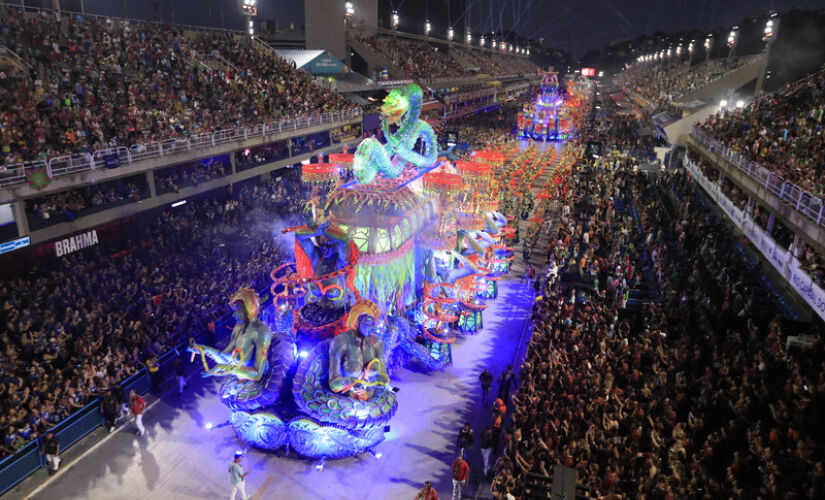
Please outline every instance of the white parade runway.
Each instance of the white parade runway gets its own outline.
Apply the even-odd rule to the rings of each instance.
[[[251,472],[247,478],[247,491],[251,498],[301,500],[328,499],[412,499],[425,480],[432,480],[442,498],[451,498],[450,464],[458,453],[455,443],[458,430],[465,420],[472,421],[477,441],[481,431],[490,421],[490,411],[482,406],[478,375],[487,366],[496,377],[513,359],[531,303],[531,292],[523,278],[523,266],[516,265],[513,273],[501,282],[499,298],[490,304],[484,315],[484,329],[476,336],[459,339],[454,346],[454,365],[443,372],[429,374],[403,369],[391,382],[400,389],[398,410],[385,441],[375,448],[385,455],[378,461],[368,454],[326,463],[323,473],[315,470],[315,462],[296,457],[270,454],[250,449],[242,464]],[[139,439],[129,425],[111,436],[29,498],[40,500],[128,500],[140,499],[171,500],[229,498],[228,464],[241,445],[229,427],[206,430],[206,422],[218,424],[228,419],[229,411],[220,404],[216,391],[219,381],[194,375],[184,396],[166,395],[144,416],[147,434]],[[465,490],[466,498],[489,497],[488,484],[479,487],[480,455],[477,444],[469,459],[473,469],[471,483]]]

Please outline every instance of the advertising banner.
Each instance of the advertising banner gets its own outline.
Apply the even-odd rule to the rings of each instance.
[[[745,211],[735,206],[733,202],[724,195],[717,184],[707,179],[696,165],[686,159],[684,165],[692,177],[717,204],[728,217],[745,235],[791,286],[814,310],[821,318],[825,319],[825,291],[801,268],[800,263],[791,252],[778,245],[759,225],[755,224]]]

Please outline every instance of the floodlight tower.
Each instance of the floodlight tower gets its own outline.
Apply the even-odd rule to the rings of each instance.
[[[713,34],[709,34],[706,38],[704,43],[705,53],[705,60],[706,62],[710,60],[714,40],[713,39]]]
[[[247,18],[247,28],[248,34],[253,38],[255,34],[253,17],[257,16],[257,0],[241,0],[241,5],[240,9],[242,14]]]
[[[766,22],[762,39],[765,43],[765,53],[763,59],[762,66],[757,81],[755,89],[755,93],[757,96],[762,94],[764,85],[764,80],[768,78],[767,71],[771,48],[778,32],[780,20],[778,16],[775,12],[771,12],[767,21]]]
[[[732,63],[735,57],[735,51],[738,44],[739,38],[739,30],[738,26],[734,26],[729,33],[727,41],[727,45],[729,49],[728,60],[728,64]]]

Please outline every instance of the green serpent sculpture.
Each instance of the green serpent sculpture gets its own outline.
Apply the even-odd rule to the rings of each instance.
[[[419,85],[412,83],[403,88],[392,90],[385,99],[381,109],[382,132],[388,143],[384,145],[374,138],[368,138],[362,141],[356,151],[353,161],[353,170],[359,184],[370,184],[379,172],[391,179],[400,175],[407,162],[420,168],[431,165],[436,161],[438,154],[435,134],[431,126],[419,118],[423,103],[423,91]],[[423,154],[417,152],[413,149],[420,138],[425,149]],[[397,131],[393,133],[390,125],[399,124]]]

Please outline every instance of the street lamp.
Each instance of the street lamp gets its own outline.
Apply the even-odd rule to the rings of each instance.
[[[776,13],[772,12],[765,24],[764,33],[762,40],[766,42],[765,47],[765,54],[762,60],[762,65],[756,85],[755,90],[755,95],[761,95],[763,90],[764,81],[768,76],[768,62],[770,58],[770,51],[777,34],[779,27],[780,21]]]
[[[735,55],[735,50],[738,43],[739,34],[739,30],[738,26],[734,26],[729,33],[726,46],[729,48],[728,61],[729,63],[734,59]]]
[[[254,36],[255,33],[254,28],[254,23],[252,18],[256,16],[257,12],[257,0],[243,0],[241,7],[241,13],[247,18],[248,22],[248,32],[250,36]]]
[[[243,0],[241,7],[242,14],[248,17],[253,17],[257,15],[257,0]]]
[[[778,19],[775,20],[776,14],[772,14],[771,18],[767,21],[764,30],[764,35],[761,39],[766,42],[770,42],[775,36],[776,30],[778,27]]]
[[[705,57],[706,61],[709,61],[712,50],[713,44],[713,36],[714,35],[710,34],[706,37],[704,44],[705,52]]]
[[[392,25],[393,29],[398,29],[400,19],[399,18],[397,11],[393,11],[392,16]]]

